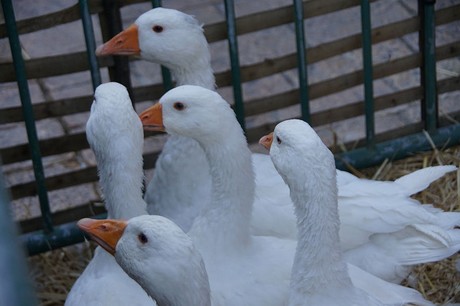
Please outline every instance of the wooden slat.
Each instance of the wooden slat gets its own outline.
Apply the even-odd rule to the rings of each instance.
[[[42,78],[67,74],[89,70],[88,58],[85,50],[84,52],[79,52],[56,56],[47,57],[32,59],[25,61],[26,72],[28,79]],[[0,63],[0,70],[3,72],[0,75],[0,82],[11,82],[15,81],[15,71],[12,63]],[[113,65],[113,57],[102,57],[97,59],[100,67],[105,67]]]
[[[377,143],[401,137],[410,135],[419,132],[423,129],[423,125],[418,122],[417,123],[413,123],[405,126],[387,131],[383,133],[378,133],[375,137],[376,144]],[[355,148],[362,147],[366,145],[366,139],[362,139],[356,140],[341,144],[336,144],[331,147],[331,150],[334,154],[343,152],[344,147],[347,151],[351,150]]]
[[[93,100],[93,95],[86,95],[88,96],[83,96],[63,99],[49,102],[43,102],[33,105],[35,119],[38,120],[49,118],[59,117],[69,115],[86,112],[90,111],[90,107]],[[134,100],[139,102],[148,100],[157,99],[163,94],[163,87],[160,83],[146,86],[138,87],[134,89]],[[23,121],[22,108],[19,106],[1,109],[0,110],[0,124],[19,122]]]
[[[94,203],[90,202],[71,208],[65,209],[65,210],[53,213],[51,217],[54,225],[58,225],[81,219],[81,218],[92,217],[106,212],[106,211],[103,205],[94,205]],[[42,228],[43,222],[41,217],[37,217],[33,218],[20,221],[19,224],[21,233],[26,233],[43,229]]]
[[[48,191],[52,191],[57,189],[69,187],[74,186],[81,184],[97,181],[98,180],[96,167],[90,167],[54,176],[47,177],[45,183]],[[33,181],[15,185],[9,187],[10,189],[12,199],[15,200],[23,197],[36,196],[37,193],[35,181]]]
[[[397,138],[414,134],[420,132],[424,129],[423,123],[417,122],[399,128],[390,130],[376,135],[376,142],[382,142]],[[347,148],[347,150],[351,150],[358,147],[362,147],[366,145],[366,139],[359,139],[359,140],[346,143],[339,147],[332,147],[331,150],[334,154],[343,152],[343,147]],[[451,118],[458,121],[460,120],[460,112],[449,113],[449,118],[443,116],[439,118],[439,123],[440,127],[444,127],[452,124]]]
[[[25,62],[27,74],[29,79],[41,78],[84,71],[89,69],[86,52],[79,52],[69,54],[42,58],[32,59]],[[289,54],[279,58],[271,59],[247,67],[242,69],[242,76],[243,82],[260,78],[275,73],[294,68],[296,65],[295,54]],[[361,39],[359,33],[309,49],[309,63],[313,63],[331,57],[359,48],[361,45]],[[406,20],[382,26],[373,30],[372,35],[373,44],[402,36],[415,31],[418,29],[418,17],[413,17]],[[460,19],[460,5],[454,6],[437,11],[437,25],[448,23]],[[4,63],[0,65],[0,82],[10,82],[15,81],[15,75],[12,63]],[[217,82],[219,86],[225,86],[229,85],[229,71],[222,76],[217,76]],[[113,65],[113,59],[110,57],[99,58],[99,67],[105,67]]]
[[[46,177],[45,183],[48,191],[52,191],[60,189],[79,185],[94,182],[98,180],[96,167],[90,167],[81,169],[57,175]],[[14,200],[25,197],[35,196],[37,191],[35,181],[22,183],[13,185],[8,187],[10,190],[12,199]],[[152,168],[158,156],[159,152],[150,152],[145,154],[144,155],[144,169]]]
[[[48,156],[61,154],[69,152],[78,151],[85,149],[89,147],[86,137],[85,133],[80,133],[76,134],[73,134],[50,138],[50,139],[41,140],[39,144],[42,156],[44,157]],[[4,148],[0,150],[0,154],[2,158],[4,164],[8,164],[16,162],[24,161],[30,159],[30,155],[29,148],[28,144],[22,144],[12,147]]]
[[[37,104],[33,105],[35,120],[42,120],[40,119],[59,117],[89,111],[93,98],[92,94],[91,96],[75,97]],[[0,110],[0,124],[24,121],[21,107],[11,107]]]
[[[362,84],[363,80],[363,72],[361,70],[341,75],[334,78],[325,80],[317,83],[311,84],[309,90],[311,100],[342,91],[353,87]],[[245,108],[246,116],[252,116],[298,104],[298,89],[288,91],[267,97],[255,99],[246,103]],[[375,80],[405,71],[419,67],[420,58],[420,54],[414,54],[402,58],[396,59],[386,63],[381,63],[373,67]],[[437,59],[442,60],[460,55],[460,45],[456,42],[436,48]]]
[[[79,5],[78,3],[56,12],[17,21],[16,24],[19,34],[24,34],[46,29],[59,25],[75,21],[80,20],[80,12]],[[103,11],[102,0],[89,0],[90,13],[95,14]],[[118,0],[122,6],[138,3],[147,2],[144,0]],[[0,24],[0,38],[7,37],[6,27],[4,24]]]
[[[325,124],[329,124],[334,122],[344,120],[355,117],[360,116],[364,114],[364,101],[360,101],[332,109],[328,109],[317,113],[312,114],[312,125],[317,126]],[[375,111],[381,110],[397,106],[418,100],[422,97],[422,91],[421,87],[415,87],[398,92],[374,98]]]
[[[43,140],[40,141],[41,155],[44,157],[78,151],[89,148],[85,132],[55,137]],[[14,146],[0,149],[0,155],[4,165],[23,161],[30,159],[30,154],[28,144],[21,144]],[[154,135],[154,133],[150,133],[149,135]]]
[[[65,9],[55,12],[40,16],[17,21],[16,23],[17,29],[19,34],[31,33],[36,31],[46,29],[62,24],[68,23],[80,19],[80,14],[78,4],[76,4]],[[0,24],[0,38],[4,38],[7,37],[7,33],[5,24]],[[90,3],[95,3],[95,1],[91,1]],[[98,0],[99,6],[101,1]],[[100,10],[102,7],[100,5]]]
[[[381,133],[376,135],[376,143],[381,142],[393,139],[400,137],[410,135],[419,132],[423,130],[423,123],[418,122],[398,128]],[[273,131],[276,126],[279,122],[272,122],[261,125],[255,128],[250,131],[250,135],[246,135],[250,138],[254,139],[253,143],[261,137]],[[333,153],[338,153],[342,152],[343,146],[349,150],[366,145],[366,139],[359,139],[344,144],[339,148],[334,146],[330,148]],[[452,124],[451,117],[455,120],[460,121],[460,112],[449,113],[449,118],[445,116],[440,117],[440,121],[439,122],[441,127],[446,126]],[[301,119],[299,117],[294,119]]]
[[[340,121],[360,116],[364,114],[364,101],[360,101],[343,106],[311,114],[312,125],[317,126]],[[408,89],[375,98],[375,107],[377,111],[408,103],[409,103],[421,98],[421,87],[416,87]],[[278,121],[274,122],[268,122],[247,130],[246,135],[250,143],[256,142],[265,134],[272,131],[278,122]],[[439,94],[459,90],[460,86],[460,77],[454,77],[438,81],[437,85]],[[287,95],[291,95],[291,93],[287,93]],[[296,99],[298,100],[298,95]]]
[[[294,12],[293,5],[286,6],[267,11],[260,12],[238,17],[236,21],[236,28],[238,35],[241,35],[293,22]],[[312,0],[304,2],[304,18],[310,18],[342,10],[356,6],[360,4],[360,1],[352,0],[344,0],[340,1],[332,0]],[[205,33],[208,41],[213,42],[226,39],[227,37],[225,22],[220,22],[215,24],[204,26]],[[371,0],[372,3],[377,0]]]

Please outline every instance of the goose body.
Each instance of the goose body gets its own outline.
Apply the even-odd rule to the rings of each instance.
[[[450,235],[437,233],[439,228],[449,231],[456,225],[460,224],[460,214],[440,211],[428,205],[423,205],[409,197],[425,188],[432,182],[457,168],[453,166],[438,166],[419,170],[409,174],[393,182],[384,182],[360,179],[344,171],[336,170],[338,186],[340,226],[339,232],[341,245],[344,251],[355,249],[371,241],[370,236],[376,233],[388,233],[400,231],[414,232],[405,228],[414,226],[422,236],[427,234],[433,238],[432,243],[441,245],[448,240],[436,241],[441,237]],[[160,8],[156,8],[141,15],[132,26],[98,48],[97,53],[101,55],[116,54],[136,54],[147,60],[168,66],[179,85],[188,84],[214,89],[214,79],[210,61],[209,49],[200,24],[193,17],[175,10]],[[171,135],[166,144],[156,164],[154,175],[147,188],[145,198],[148,203],[149,212],[166,216],[188,231],[196,218],[211,199],[211,176],[205,153],[198,143],[180,135]],[[297,239],[296,220],[288,188],[274,167],[268,155],[262,154],[251,154],[255,180],[255,200],[252,208],[251,231],[252,235]],[[398,282],[407,275],[403,268],[391,273],[385,264],[383,269],[365,264],[359,257],[359,251],[346,258],[356,263],[362,262],[362,268],[387,280]],[[452,254],[456,244],[452,239],[447,245],[442,254],[446,257]],[[435,256],[427,255],[425,259],[419,258],[419,263],[428,261]]]
[[[96,90],[90,116],[86,128],[87,138],[96,157],[100,182],[109,218],[119,218],[128,219],[135,216],[147,213],[141,190],[143,177],[142,162],[143,136],[142,126],[137,115],[132,106],[126,89],[118,83],[108,83],[99,86]],[[65,305],[156,305],[155,301],[147,295],[145,291],[123,271],[112,256],[98,246],[93,258],[73,286],[67,297]]]
[[[152,215],[142,215],[126,221],[122,220],[101,220],[83,219],[78,222],[78,226],[87,233],[113,256],[126,273],[141,285],[143,289],[161,305],[182,306],[211,306],[211,298],[208,277],[201,255],[191,240],[178,226],[168,219],[160,216]]]
[[[251,154],[242,130],[229,104],[215,92],[198,86],[186,85],[172,89],[161,98],[159,103],[144,112],[140,116],[145,127],[156,130],[163,129],[169,133],[194,138],[203,149],[209,163],[212,182],[211,200],[196,219],[188,233],[203,256],[208,274],[213,300],[221,305],[283,305],[287,299],[289,280],[295,246],[295,242],[289,239],[255,236],[250,233],[250,223],[252,206],[254,199],[254,176],[251,160]]]
[[[119,54],[117,53],[139,55],[149,61],[160,63],[169,68],[176,81],[177,85],[191,84],[211,89],[215,89],[215,81],[212,69],[210,65],[210,55],[207,42],[201,26],[195,18],[175,10],[160,8],[156,8],[140,16],[133,25],[96,50],[97,55]],[[148,212],[165,216],[173,221],[186,231],[190,229],[195,217],[199,214],[205,203],[210,201],[211,181],[208,164],[203,150],[194,139],[178,135],[170,135],[156,161],[154,174],[146,189],[145,199],[148,204]],[[177,48],[178,42],[184,50],[180,52],[188,52],[191,56],[197,52],[202,52],[199,57],[187,58],[172,56]],[[159,26],[163,29],[158,32],[153,31],[154,26]]]
[[[298,241],[292,272],[289,299],[289,305],[400,305],[407,303],[415,303],[421,305],[433,305],[421,296],[417,291],[380,280],[374,276],[351,265],[345,263],[340,245],[339,230],[340,226],[336,175],[335,164],[333,155],[309,125],[301,120],[288,120],[277,125],[273,135],[262,138],[261,142],[270,148],[270,155],[275,167],[290,189],[290,193],[297,219]],[[306,167],[311,171],[303,171]]]

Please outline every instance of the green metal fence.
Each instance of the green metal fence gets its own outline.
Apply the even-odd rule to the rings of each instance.
[[[33,109],[28,88],[26,71],[22,57],[15,17],[11,0],[2,0],[5,22],[14,63],[14,67],[21,98],[23,115],[26,125],[31,155],[40,205],[42,222],[42,229],[24,234],[20,237],[31,255],[83,241],[83,236],[73,222],[56,225],[52,220],[36,128]],[[372,52],[371,54],[372,38],[370,4],[368,0],[361,0],[361,33],[363,62],[365,133],[366,131],[365,145],[357,149],[336,155],[337,168],[345,169],[349,166],[360,168],[377,164],[388,158],[397,159],[419,151],[430,150],[432,147],[424,131],[378,143],[375,136]],[[460,124],[455,124],[439,127],[438,115],[436,79],[435,32],[435,18],[434,1],[420,1],[419,5],[421,66],[421,85],[423,92],[421,111],[424,128],[429,134],[435,145],[444,147],[456,144],[460,141]],[[304,32],[304,1],[294,0],[292,14],[295,27],[297,50],[297,63],[299,82],[298,100],[301,110],[301,118],[309,122],[312,118],[309,106],[310,95],[308,83],[306,42],[309,34]],[[231,77],[235,103],[235,111],[240,124],[245,128],[245,103],[243,102],[241,69],[238,57],[238,45],[237,26],[233,0],[224,0],[226,27],[231,65]],[[79,5],[93,87],[101,83],[98,62],[93,51],[96,47],[88,0],[79,0]],[[111,79],[125,84],[132,94],[127,59],[116,58],[109,69]],[[109,15],[109,32],[112,36],[121,30],[119,6],[112,1],[103,1],[104,11]],[[166,90],[172,87],[171,78],[167,70],[163,68],[164,88]],[[160,1],[151,1],[154,7],[161,5]],[[104,217],[103,213],[97,217]]]

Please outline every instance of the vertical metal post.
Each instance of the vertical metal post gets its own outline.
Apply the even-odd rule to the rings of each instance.
[[[122,24],[119,1],[107,0],[103,0],[102,2],[104,10],[99,15],[100,24],[104,40],[104,41],[109,39],[122,31]],[[127,89],[130,96],[133,97],[132,85],[131,83],[129,61],[128,57],[113,55],[114,65],[109,67],[108,68],[110,80],[123,84]],[[132,98],[133,105],[134,107],[134,101]]]
[[[228,39],[231,66],[233,91],[235,103],[235,111],[237,119],[244,131],[245,129],[245,119],[244,104],[242,94],[242,90],[241,81],[237,38],[235,17],[234,6],[233,0],[224,0],[225,8],[226,20]]]
[[[366,141],[368,148],[373,148],[375,144],[375,134],[374,111],[373,88],[373,77],[372,54],[372,41],[371,37],[372,33],[370,10],[370,5],[368,0],[361,0],[361,15],[362,37],[362,43],[364,79],[364,90],[365,112]]]
[[[297,59],[299,82],[300,103],[301,107],[301,114],[303,121],[310,122],[309,98],[308,89],[307,61],[305,37],[304,29],[303,6],[303,0],[294,0],[295,22],[296,39],[297,55]]]
[[[171,75],[169,69],[163,66],[161,66],[161,70],[163,82],[163,86],[165,91],[167,91],[173,88],[173,84]],[[152,5],[154,8],[163,6],[162,5],[161,0],[152,0]]]
[[[436,84],[436,65],[435,42],[435,15],[434,8],[435,0],[419,0],[418,5],[418,13],[420,17],[419,48],[421,51],[422,58],[421,69],[421,84],[424,94],[421,103],[422,119],[424,123],[424,128],[430,133],[435,132],[438,124],[438,106]]]
[[[28,143],[32,161],[40,205],[44,226],[44,230],[47,234],[53,231],[53,226],[49,204],[48,194],[45,184],[45,179],[35,122],[32,104],[28,86],[26,72],[20,43],[16,26],[14,11],[11,0],[1,0],[2,5],[13,61],[22,105],[22,109],[28,138]]]
[[[101,84],[101,77],[96,56],[95,52],[96,48],[94,33],[91,16],[87,0],[79,0],[79,4],[84,33],[86,45],[88,59],[90,66],[91,75],[93,88],[95,90],[97,86]]]

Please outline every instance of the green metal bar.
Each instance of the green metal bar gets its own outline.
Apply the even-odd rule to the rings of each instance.
[[[95,52],[96,48],[94,33],[91,16],[87,0],[79,0],[79,4],[84,33],[86,45],[88,59],[90,67],[93,89],[95,90],[97,86],[101,84],[101,77],[97,60]]]
[[[424,93],[421,103],[422,111],[422,120],[424,121],[425,129],[430,133],[434,133],[438,124],[438,107],[436,83],[436,75],[435,32],[435,12],[434,8],[435,0],[419,0],[419,14],[421,23],[419,37],[419,44],[422,55],[421,78],[421,83]]]
[[[303,5],[303,0],[294,0],[295,22],[296,39],[298,72],[299,82],[300,103],[301,107],[301,117],[305,122],[310,122],[311,118],[310,119],[309,101],[308,86],[307,63],[306,45],[305,40],[304,26]]]
[[[372,148],[375,143],[375,132],[374,111],[373,88],[373,77],[372,54],[372,42],[371,37],[372,33],[369,0],[361,0],[361,15],[362,37],[362,42],[363,46],[362,50],[363,54],[364,87],[365,115],[366,137],[366,143],[368,148]]]
[[[14,11],[11,0],[1,0],[11,50],[22,106],[22,110],[28,137],[28,143],[32,161],[38,194],[45,232],[49,233],[53,230],[53,226],[49,204],[48,194],[45,183],[45,178],[35,123],[35,121],[27,79],[25,67],[15,19]]]
[[[161,66],[161,70],[163,82],[163,86],[165,91],[168,91],[173,88],[173,84],[171,75],[170,70],[163,66]],[[163,6],[162,5],[161,0],[152,0],[152,5],[154,8]]]
[[[344,170],[348,168],[347,165],[350,165],[356,168],[363,168],[373,166],[379,164],[388,158],[389,159],[394,160],[403,158],[417,152],[432,150],[432,147],[426,136],[426,134],[422,132],[380,143],[375,145],[375,149],[361,148],[345,153],[339,154],[336,155],[336,167]],[[458,145],[460,138],[460,124],[456,124],[437,129],[435,134],[429,135],[437,148]]]
[[[84,241],[84,233],[78,229],[75,222],[71,222],[56,226],[52,234],[44,235],[41,231],[37,231],[21,235],[20,240],[26,247],[28,255],[31,256],[48,251],[82,242]],[[104,219],[108,216],[106,213],[92,217],[95,219]]]
[[[39,305],[33,291],[31,281],[27,269],[26,261],[23,250],[18,242],[17,229],[12,221],[13,219],[11,215],[9,197],[6,191],[2,173],[0,173],[0,263],[0,273],[6,280],[1,281],[0,292],[0,305],[25,306]]]
[[[99,15],[100,24],[104,40],[108,40],[116,35],[123,30],[120,9],[120,2],[111,0],[102,0],[103,10]],[[114,65],[108,67],[110,80],[123,84],[126,87],[130,97],[134,97],[133,92],[130,75],[129,58],[125,56],[113,56]],[[133,100],[133,107],[135,107],[135,101]]]
[[[234,95],[235,105],[234,109],[236,114],[237,119],[244,131],[245,129],[245,116],[241,82],[240,69],[238,53],[238,48],[235,17],[234,6],[233,0],[224,0],[225,8],[226,21],[227,29],[228,39],[232,76],[233,93]]]

